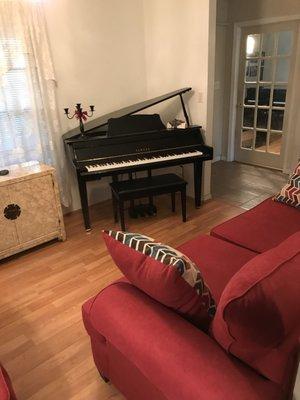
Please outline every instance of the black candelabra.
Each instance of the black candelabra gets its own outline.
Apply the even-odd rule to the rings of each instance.
[[[81,108],[81,103],[77,103],[75,107],[75,110],[73,115],[71,116],[70,117],[69,108],[64,108],[65,113],[68,119],[72,119],[75,117],[79,120],[79,124],[81,135],[84,136],[84,121],[86,121],[88,117],[90,117],[93,115],[95,107],[93,106],[95,105],[90,105],[90,115],[87,111],[83,111],[82,106]]]

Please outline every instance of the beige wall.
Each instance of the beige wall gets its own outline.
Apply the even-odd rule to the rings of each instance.
[[[86,105],[95,104],[96,110],[95,117],[123,106],[188,85],[193,86],[195,92],[188,104],[194,123],[201,123],[206,129],[209,125],[207,108],[208,100],[208,89],[209,71],[208,58],[215,54],[208,51],[214,47],[215,11],[215,0],[188,0],[184,2],[180,0],[87,0],[83,6],[80,2],[68,0],[53,0],[46,3],[46,17],[57,80],[57,99],[61,110],[67,106],[71,107],[79,101]],[[109,197],[107,180],[90,184],[89,198],[92,203]],[[181,102],[170,102],[161,110],[165,118],[176,116]],[[79,198],[73,172],[71,174],[72,200],[72,209],[79,208]],[[76,125],[76,121],[68,121],[61,111],[61,120],[64,133]],[[205,197],[210,195],[210,167],[205,171]],[[212,143],[211,128],[207,128],[207,142]],[[209,16],[212,15],[212,32],[209,33]],[[189,169],[185,174],[190,178]]]

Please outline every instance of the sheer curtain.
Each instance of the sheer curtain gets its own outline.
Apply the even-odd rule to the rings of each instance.
[[[61,131],[56,104],[55,93],[56,82],[50,53],[42,2],[35,0],[0,0],[0,167],[31,161],[40,161],[54,166],[57,172],[63,205],[68,205],[68,197],[65,179],[67,175],[64,169],[64,156],[61,138]]]

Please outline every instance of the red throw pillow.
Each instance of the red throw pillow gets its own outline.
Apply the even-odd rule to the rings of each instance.
[[[215,312],[216,306],[209,289],[205,283],[199,270],[195,264],[184,255],[178,251],[168,246],[159,243],[155,243],[153,239],[136,233],[126,233],[118,231],[105,231],[103,234],[108,250],[116,264],[131,283],[162,304],[175,310],[191,322],[205,330],[208,329],[209,324]]]
[[[289,179],[287,183],[281,190],[274,198],[274,200],[300,209],[300,162],[299,162]]]
[[[239,358],[268,378],[280,384],[284,379],[284,374],[288,372],[293,358],[298,348],[298,342],[300,334],[300,231],[287,239],[278,246],[266,252],[255,257],[242,267],[231,279],[222,293],[215,317],[212,324],[212,332],[214,337],[225,349]]]

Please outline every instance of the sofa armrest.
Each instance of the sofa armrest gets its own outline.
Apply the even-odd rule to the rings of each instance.
[[[93,340],[97,340],[97,336],[101,335],[135,365],[148,380],[170,400],[208,400],[230,399],[235,400],[253,400],[282,399],[282,394],[278,386],[264,379],[249,368],[229,355],[210,337],[195,327],[171,310],[157,302],[127,282],[118,281],[104,290],[98,295],[83,306],[83,315],[86,327]]]
[[[10,378],[8,374],[2,365],[0,363],[0,400],[17,400]]]

